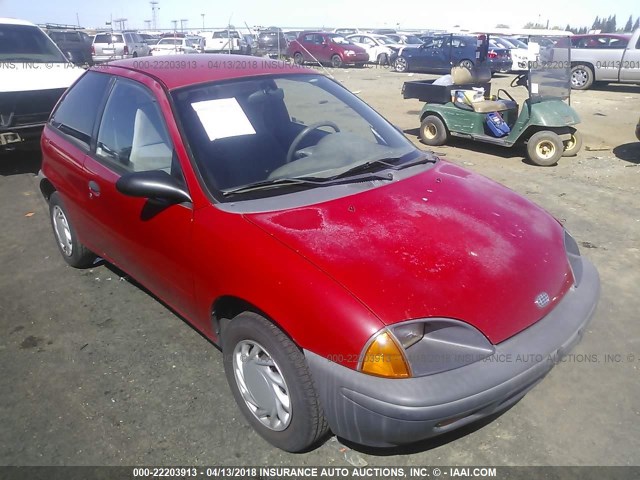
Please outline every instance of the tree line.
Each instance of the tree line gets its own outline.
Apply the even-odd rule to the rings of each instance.
[[[632,15],[631,14],[623,27],[617,25],[616,15],[611,15],[608,17],[601,17],[597,16],[590,28],[586,26],[578,27],[573,27],[568,23],[563,30],[570,31],[575,34],[585,34],[592,30],[598,30],[604,33],[615,33],[632,32],[640,27],[640,17],[636,18],[634,23]],[[558,26],[549,27],[548,21],[546,25],[532,22],[528,22],[523,28],[532,29],[545,29],[562,30],[562,27]],[[504,27],[509,27],[506,25],[498,25]]]

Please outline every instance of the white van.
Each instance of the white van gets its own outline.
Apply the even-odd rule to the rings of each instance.
[[[75,66],[67,59],[51,39],[38,26],[26,21],[0,17],[0,152],[14,149],[19,146],[37,146],[42,129],[56,103],[64,92],[85,70]]]

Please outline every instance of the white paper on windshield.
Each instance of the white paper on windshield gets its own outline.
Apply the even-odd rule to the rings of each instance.
[[[536,94],[539,93],[539,84],[537,83],[532,83],[531,86],[531,92],[532,94]]]
[[[251,123],[240,105],[235,98],[225,98],[196,102],[191,104],[193,108],[196,112],[210,140],[213,141],[217,139],[243,135],[250,135],[256,133]]]
[[[528,50],[530,55],[535,56],[539,54],[540,50],[540,45],[536,42],[531,42],[531,40],[528,44]]]

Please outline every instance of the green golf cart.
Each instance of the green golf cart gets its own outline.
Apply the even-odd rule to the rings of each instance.
[[[403,98],[415,98],[426,102],[420,113],[420,137],[423,142],[431,146],[443,145],[452,136],[508,147],[526,145],[527,157],[534,163],[541,166],[552,166],[563,156],[575,156],[582,146],[582,137],[575,127],[580,121],[578,115],[569,104],[571,88],[570,52],[568,48],[537,47],[528,71],[514,78],[511,87],[523,86],[528,89],[529,96],[520,106],[506,90],[500,88],[495,96],[491,96],[490,71],[482,66],[471,69],[453,66],[449,85],[434,85],[432,80],[405,82],[403,89]],[[490,125],[494,122],[502,122],[502,129],[498,131]],[[529,43],[535,46],[536,42],[532,39]]]

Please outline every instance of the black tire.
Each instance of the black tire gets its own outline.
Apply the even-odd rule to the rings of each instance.
[[[313,381],[302,352],[279,328],[258,314],[244,311],[225,325],[222,332],[222,343],[226,377],[240,410],[257,433],[274,446],[289,452],[299,452],[308,449],[325,436],[329,429],[317,396]],[[263,423],[272,421],[275,416],[266,414],[266,409],[256,409],[265,418],[261,420],[249,407],[249,402],[244,398],[239,386],[238,374],[242,378],[241,383],[247,386],[245,390],[252,393],[248,396],[258,404],[266,406],[272,399],[265,399],[265,384],[267,392],[275,386],[269,379],[275,377],[283,381],[284,388],[280,388],[280,394],[289,401],[288,423],[281,422],[281,412],[277,413],[274,428]],[[266,354],[257,356],[262,362],[251,364],[250,360],[256,351]],[[247,345],[254,345],[253,349],[243,350]],[[252,384],[256,387],[254,392],[250,390]],[[243,365],[237,372],[235,366]],[[270,360],[272,366],[265,366]],[[270,412],[276,411],[274,406]]]
[[[138,53],[136,52],[134,52],[132,56],[133,58],[137,58],[138,57]]]
[[[555,132],[549,131],[540,131],[531,136],[527,143],[527,153],[530,160],[537,165],[542,166],[550,166],[556,164],[561,157],[564,150],[564,145],[560,138]]]
[[[563,157],[567,157],[576,156],[581,149],[583,141],[582,134],[576,130],[572,130],[571,133],[571,139],[567,141],[563,142],[564,149],[562,155]]]
[[[382,53],[378,55],[377,60],[378,65],[383,66],[388,65],[389,61],[389,58],[387,54],[386,53]]]
[[[443,145],[447,142],[449,135],[447,128],[441,119],[435,115],[428,115],[422,120],[420,128],[420,137],[423,142],[424,143],[431,146],[438,146]]]
[[[302,65],[304,62],[304,58],[301,52],[295,52],[293,57],[294,63],[298,65]]]
[[[572,89],[580,90],[584,90],[588,89],[592,86],[594,79],[594,72],[592,68],[588,65],[581,64],[577,64],[572,67],[571,74],[571,85]]]
[[[404,57],[400,56],[399,55],[394,62],[393,66],[395,71],[399,73],[405,73],[409,72],[409,63]]]
[[[66,210],[58,193],[54,191],[49,198],[50,218],[57,246],[65,261],[71,266],[77,268],[86,268],[92,265],[96,259],[96,255],[79,242],[76,232],[70,221]]]
[[[343,63],[342,60],[339,55],[333,55],[331,58],[331,66],[334,68],[339,68],[341,67]]]
[[[474,62],[468,59],[464,59],[459,62],[459,66],[462,67],[472,70],[474,66]]]

